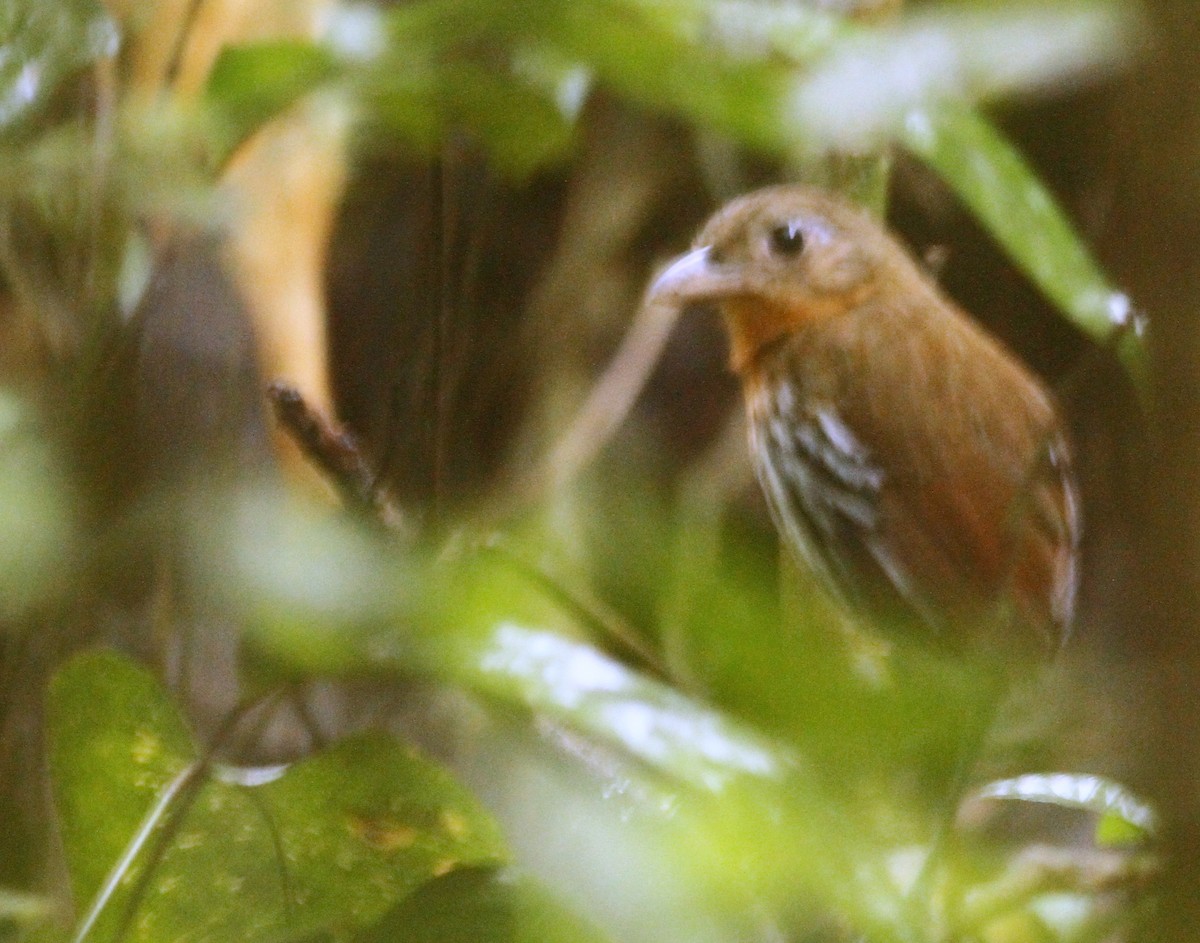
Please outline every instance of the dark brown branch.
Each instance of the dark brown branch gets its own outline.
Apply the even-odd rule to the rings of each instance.
[[[267,388],[267,395],[272,405],[276,419],[298,445],[304,454],[326,477],[349,508],[379,522],[389,529],[399,529],[402,521],[400,513],[389,501],[354,435],[348,430],[317,412],[294,386],[282,381],[276,381]]]

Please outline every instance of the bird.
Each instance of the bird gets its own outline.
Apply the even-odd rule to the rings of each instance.
[[[1008,677],[1022,672],[1031,658],[1049,660],[1069,638],[1079,584],[1080,500],[1065,423],[1054,395],[1033,372],[944,293],[933,278],[875,217],[836,194],[805,185],[783,183],[734,198],[704,223],[691,249],[665,268],[650,285],[647,300],[681,307],[716,306],[727,328],[731,368],[740,378],[748,421],[751,457],[781,542],[854,623],[950,656],[978,657]]]

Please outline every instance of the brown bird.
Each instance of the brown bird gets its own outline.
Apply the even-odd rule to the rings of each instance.
[[[778,186],[737,198],[711,217],[688,252],[658,276],[649,295],[658,302],[716,304],[728,327],[732,366],[742,380],[755,467],[783,542],[857,620],[926,639],[946,651],[985,653],[1008,674],[1027,661],[1022,655],[1059,649],[1068,634],[1076,597],[1080,521],[1070,453],[1053,395],[1018,360],[950,301],[897,241],[871,216],[827,192],[800,186]]]

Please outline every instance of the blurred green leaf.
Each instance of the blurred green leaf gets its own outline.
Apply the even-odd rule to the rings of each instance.
[[[947,106],[915,110],[906,117],[902,135],[903,144],[937,171],[1016,262],[1057,306],[1081,329],[1101,343],[1110,342],[1120,329],[1121,352],[1131,376],[1145,388],[1146,360],[1129,298],[1113,288],[1050,193],[1007,140],[982,115],[961,107]]]
[[[473,56],[455,54],[455,48],[491,31],[498,19],[495,11],[465,3],[433,1],[403,6],[385,16],[359,8],[342,9],[333,17],[326,42],[276,41],[225,49],[218,60],[207,87],[207,99],[222,119],[230,148],[308,93],[343,79],[365,108],[365,116],[373,133],[399,138],[421,150],[433,150],[450,127],[476,134],[500,171],[519,178],[565,153],[572,132],[569,120],[550,95],[495,58],[486,65]]]
[[[476,132],[499,171],[513,177],[524,177],[554,159],[565,155],[572,136],[572,126],[552,100],[540,91],[522,84],[512,75],[498,75],[469,64],[446,68],[441,77],[448,112],[463,126]]]
[[[522,5],[515,0],[417,0],[389,10],[383,20],[390,54],[409,60],[439,61],[453,50],[467,44],[474,45],[502,41],[521,31],[542,22],[542,14],[555,4]]]
[[[1091,812],[1098,817],[1097,842],[1109,846],[1137,844],[1155,836],[1158,831],[1157,815],[1152,806],[1115,781],[1089,774],[1056,773],[1052,774],[1029,774],[988,784],[977,791],[975,796],[982,798],[1044,803]]]
[[[589,647],[509,622],[498,624],[490,637],[450,673],[459,682],[503,701],[515,703],[605,749],[614,750],[650,771],[658,785],[643,782],[643,809],[670,832],[671,861],[676,875],[730,906],[750,895],[780,906],[797,895],[817,895],[879,941],[907,939],[914,931],[913,916],[903,908],[901,883],[887,865],[887,849],[868,821],[853,819],[838,793],[840,778],[834,770],[817,770],[792,749],[663,684],[644,677]],[[732,872],[738,875],[738,887],[722,886]],[[628,773],[614,778],[629,790]]]
[[[785,68],[769,61],[733,61],[704,42],[693,42],[681,32],[677,9],[655,9],[649,5],[611,0],[557,4],[557,16],[547,22],[539,39],[553,43],[559,54],[587,65],[607,86],[639,103],[656,109],[672,111],[701,125],[726,132],[759,149],[777,149],[780,141],[779,106],[787,84]]]
[[[355,943],[389,943],[402,940],[408,943],[461,943],[468,940],[478,943],[599,943],[606,938],[566,908],[537,884],[526,877],[481,870],[463,870],[428,883],[386,916],[380,923],[356,936]]]
[[[329,50],[319,45],[299,40],[276,40],[249,45],[225,47],[213,67],[204,96],[220,117],[226,139],[225,152],[229,152],[262,125],[339,73],[336,59]]]
[[[768,737],[584,644],[556,632],[527,628],[521,620],[553,609],[541,589],[518,578],[507,568],[472,558],[467,566],[456,566],[432,584],[431,592],[441,600],[442,612],[432,622],[400,623],[342,636],[344,649],[357,649],[361,671],[422,674],[462,687],[495,703],[518,708],[577,737],[579,750],[612,755],[594,770],[606,780],[614,764],[629,764],[628,772],[614,773],[610,787],[632,800],[636,813],[664,830],[675,879],[739,907],[758,894],[780,903],[803,887],[846,908],[883,940],[901,938],[904,921],[898,887],[887,873],[867,823],[854,823],[837,797],[838,770],[815,770],[786,745]],[[292,636],[255,635],[262,654],[292,665],[309,649],[302,636],[322,630],[301,620]],[[729,866],[741,876],[733,887],[726,884]],[[339,667],[349,666],[356,659],[346,652],[339,656]]]
[[[9,927],[41,924],[53,915],[55,902],[48,895],[34,894],[0,886],[0,936],[8,938]]]
[[[74,575],[73,556],[74,527],[70,495],[55,453],[38,436],[38,426],[33,421],[26,403],[15,396],[0,389],[0,620],[12,623],[40,604],[66,592]]]
[[[117,27],[100,0],[6,0],[0,7],[0,139],[25,126],[46,106],[67,78],[100,59],[115,55],[121,39]]]
[[[578,110],[579,82],[595,78],[625,96],[653,108],[679,113],[704,125],[729,132],[762,149],[779,146],[778,109],[788,72],[783,63],[729,57],[712,41],[718,33],[707,24],[707,5],[691,0],[664,4],[624,0],[591,0],[531,4],[509,0],[426,0],[397,8],[387,14],[388,51],[381,58],[391,71],[434,74],[444,65],[487,64],[511,95],[529,75],[528,62],[553,62],[571,74],[575,86],[567,95],[577,97],[559,109],[560,120]],[[547,138],[538,147],[552,157],[557,151],[553,144],[564,136],[548,123],[531,130]],[[476,110],[497,97],[494,87],[471,106],[460,100],[460,117],[477,121]],[[517,109],[490,113],[490,121],[475,128],[486,132],[498,119],[528,121]],[[547,99],[562,106],[561,89],[553,89]],[[499,141],[494,153],[505,157],[504,141]],[[530,162],[517,154],[517,170]],[[532,86],[540,90],[544,84],[534,77]]]
[[[795,766],[798,759],[771,741],[686,698],[668,686],[646,678],[590,647],[547,632],[538,632],[510,622],[501,624],[472,658],[466,658],[450,669],[480,691],[520,703],[540,714],[556,718],[618,747],[683,783],[716,794],[741,776],[782,781]]]
[[[330,928],[367,926],[426,881],[462,867],[495,866],[506,855],[496,826],[475,800],[444,771],[383,735],[363,736],[343,741],[325,753],[292,766],[258,770],[221,769],[194,794],[180,790],[151,824],[151,838],[132,855],[122,856],[164,788],[191,764],[196,750],[168,696],[147,673],[118,656],[104,653],[78,657],[53,680],[50,705],[51,771],[74,885],[80,901],[92,899],[113,867],[112,895],[97,899],[96,922],[85,925],[93,938],[121,927],[128,907],[134,906],[128,939],[267,940]],[[169,840],[160,858],[151,852],[160,836]],[[146,893],[136,901],[129,897],[141,886]]]
[[[194,496],[193,529],[186,535],[193,578],[248,626],[248,637],[267,651],[287,652],[287,659],[275,658],[293,674],[337,674],[365,668],[364,657],[379,626],[397,622],[405,625],[421,617],[426,602],[428,574],[418,554],[405,554],[379,531],[313,500],[305,501],[271,486],[251,486],[226,494],[202,493]]]
[[[1097,844],[1104,847],[1121,848],[1143,844],[1148,836],[1147,832],[1122,815],[1106,811],[1097,822],[1095,832],[1095,840]]]
[[[1124,59],[1131,31],[1128,8],[1113,2],[953,7],[944,5],[895,20],[882,28],[849,30],[799,77],[789,108],[808,149],[858,152],[881,143],[901,132],[912,109],[934,107],[942,103],[977,101],[1079,81],[1112,69]]]

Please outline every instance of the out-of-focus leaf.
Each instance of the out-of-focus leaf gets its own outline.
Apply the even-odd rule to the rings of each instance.
[[[115,55],[120,39],[118,28],[99,0],[6,0],[0,7],[0,139],[29,121],[48,103],[65,79],[99,59]]]
[[[915,110],[906,117],[901,138],[905,146],[933,167],[1041,290],[1068,315],[1078,327],[1102,343],[1110,340],[1121,329],[1120,349],[1130,375],[1145,389],[1146,358],[1129,298],[1112,287],[1057,203],[1016,151],[984,117],[965,108],[948,106]]]
[[[1121,60],[1127,44],[1129,18],[1126,8],[1110,3],[936,10],[900,20],[893,26],[850,33],[800,76],[792,102],[792,112],[809,147],[855,152],[880,143],[900,132],[910,111],[948,101],[970,101],[1058,85],[1100,73]]]
[[[225,150],[229,151],[269,120],[337,74],[338,64],[332,53],[322,46],[298,40],[276,40],[249,45],[226,47],[216,61],[206,87],[206,98],[220,118],[227,143]]]
[[[281,936],[369,925],[424,882],[462,867],[495,866],[506,856],[494,821],[449,774],[381,734],[345,740],[322,755],[263,775],[255,771],[225,770],[202,786],[189,807],[181,806],[183,791],[160,816],[151,836],[129,860],[91,928],[102,937],[121,926],[134,888],[145,886],[127,931],[130,940],[278,940]],[[88,900],[125,849],[165,785],[189,764],[196,751],[167,695],[148,674],[114,654],[96,654],[77,658],[54,679],[51,696],[52,773],[73,882],[82,901]],[[162,834],[169,840],[160,858],[149,853]]]
[[[65,590],[73,574],[70,556],[73,534],[68,491],[51,449],[38,440],[26,406],[17,397],[0,390],[0,620],[15,620],[43,601]]]
[[[464,126],[477,134],[499,170],[513,177],[523,177],[554,159],[564,155],[571,140],[572,126],[551,98],[521,83],[516,77],[469,66],[447,68],[442,75],[443,93],[449,101],[448,111]]]
[[[866,828],[857,826],[828,788],[837,773],[812,769],[786,746],[657,681],[636,672],[590,646],[555,632],[527,628],[518,620],[548,606],[535,587],[517,592],[521,581],[505,568],[484,565],[464,567],[436,583],[444,610],[434,623],[394,625],[342,636],[345,649],[355,649],[362,670],[426,674],[526,712],[576,737],[579,749],[616,758],[601,762],[598,773],[616,762],[630,765],[630,773],[616,774],[610,789],[619,791],[655,829],[668,829],[674,879],[710,895],[725,895],[730,906],[740,906],[760,894],[780,904],[803,888],[847,908],[882,940],[901,938],[904,921],[898,890]],[[291,665],[306,643],[272,634],[255,637],[264,653]],[[736,867],[740,877],[735,886],[726,886],[727,867]],[[300,636],[319,629],[301,622],[295,629]],[[644,782],[638,787],[630,778],[636,768]]]
[[[225,495],[201,494],[196,497],[195,528],[189,533],[190,561],[196,581],[229,606],[249,628],[251,641],[276,653],[275,662],[305,675],[314,673],[337,674],[364,667],[373,628],[392,622],[408,623],[420,615],[425,595],[425,575],[418,559],[404,555],[379,533],[316,502],[301,500],[266,485]]]
[[[7,936],[9,927],[38,924],[48,919],[54,911],[54,901],[46,896],[0,887],[0,935]]]
[[[734,861],[744,883],[729,894],[759,893],[777,903],[804,888],[845,909],[879,940],[904,939],[908,925],[898,886],[886,872],[880,850],[831,794],[821,776],[788,748],[580,643],[503,621],[486,638],[458,649],[445,669],[450,678],[479,692],[516,704],[642,764],[678,795],[664,806],[664,798],[651,789],[646,800],[658,817],[668,806],[678,868],[702,884],[727,871]]]
[[[734,133],[764,148],[778,142],[777,106],[785,81],[782,67],[731,61],[681,33],[679,19],[696,20],[686,9],[697,4],[649,5],[615,0],[529,5],[510,1],[484,4],[476,0],[429,0],[399,8],[388,16],[392,46],[383,60],[393,71],[428,72],[434,85],[450,94],[450,117],[479,133],[498,163],[519,174],[562,152],[569,137],[571,115],[578,110],[578,98],[592,76],[627,96],[652,107],[674,109],[699,122]],[[571,76],[568,107],[564,109],[557,88],[549,95],[533,94],[544,82],[521,87],[530,62],[555,62]],[[490,45],[493,61],[505,63],[490,76],[466,68],[468,49]],[[384,111],[393,106],[387,93],[388,73],[366,81],[367,93],[383,88]],[[469,78],[459,94],[454,82],[465,75]]]
[[[735,58],[760,59],[773,54],[785,56],[795,63],[803,64],[828,51],[834,42],[850,34],[850,29],[843,19],[812,5],[741,0],[716,0],[706,5],[707,22],[702,38],[722,48]]]
[[[457,47],[468,44],[502,41],[541,23],[543,14],[554,4],[524,4],[510,0],[417,0],[388,11],[384,19],[391,54],[405,58],[435,61]]]
[[[469,940],[475,943],[600,943],[606,937],[570,911],[532,880],[525,877],[482,870],[464,870],[428,883],[402,903],[378,924],[354,937],[357,943],[390,943],[401,940],[411,943],[458,943]]]
[[[603,82],[622,94],[650,107],[673,110],[702,126],[724,131],[759,149],[779,149],[781,138],[780,107],[787,84],[786,70],[771,62],[735,62],[702,44],[689,42],[628,3],[610,1],[560,5],[557,17],[547,24],[549,39],[564,56],[586,64]]]
[[[292,904],[303,917],[301,922],[314,927],[340,923],[367,924],[429,879],[466,867],[491,866],[504,862],[506,852],[496,824],[472,796],[444,770],[383,735],[365,735],[343,741],[321,755],[294,765],[282,777],[261,787],[261,806],[272,819],[294,896]]]
[[[1151,806],[1117,782],[1090,774],[1030,774],[991,783],[977,791],[976,796],[983,799],[998,799],[1045,803],[1091,812],[1098,816],[1097,842],[1112,846],[1136,844],[1156,835],[1158,830],[1157,815]]]
[[[674,689],[637,674],[587,645],[576,643],[551,633],[530,630],[513,623],[500,624],[472,661],[466,659],[458,668],[479,690],[520,703],[541,714],[555,718],[614,745],[689,785],[717,794],[738,777],[784,780],[797,759],[768,740],[679,694]]]

